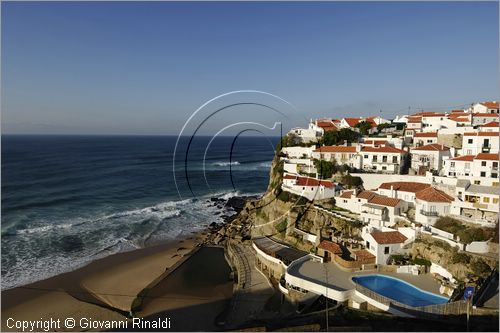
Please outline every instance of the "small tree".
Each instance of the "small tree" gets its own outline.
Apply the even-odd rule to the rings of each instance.
[[[342,177],[342,183],[348,187],[349,188],[351,188],[356,187],[354,188],[360,187],[363,183],[362,179],[359,177],[355,177],[348,174]]]
[[[315,167],[318,171],[319,176],[324,179],[333,177],[332,176],[334,172],[335,173],[337,169],[336,167],[336,163],[334,161],[330,162],[328,161],[315,159],[314,162]]]
[[[370,123],[366,121],[361,121],[363,122],[360,122],[355,126],[361,131],[359,132],[363,135],[368,135],[369,133],[369,131],[372,127],[371,123]]]

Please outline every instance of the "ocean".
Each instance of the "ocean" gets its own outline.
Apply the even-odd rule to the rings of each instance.
[[[240,137],[235,141],[229,137],[220,137],[210,142],[210,137],[198,137],[192,141],[187,155],[188,138],[181,138],[175,157],[175,174],[173,163],[177,137],[171,136],[29,136],[3,135],[2,139],[1,210],[2,290],[23,285],[76,269],[94,260],[116,253],[132,250],[182,236],[205,227],[213,222],[222,222],[222,215],[230,215],[232,211],[222,211],[213,205],[211,198],[227,198],[237,195],[260,195],[267,189],[271,163],[278,138]]]

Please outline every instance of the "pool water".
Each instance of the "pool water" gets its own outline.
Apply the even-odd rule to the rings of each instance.
[[[359,276],[351,278],[354,282],[379,294],[404,304],[415,307],[446,303],[449,300],[445,297],[422,290],[413,285],[399,279],[383,275],[368,275],[364,276]]]

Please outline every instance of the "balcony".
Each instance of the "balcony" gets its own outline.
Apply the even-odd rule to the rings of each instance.
[[[425,216],[432,217],[436,217],[438,216],[438,212],[434,211],[430,211],[420,210],[420,214]]]
[[[481,147],[481,151],[484,153],[489,153],[491,149],[491,145],[484,145]]]

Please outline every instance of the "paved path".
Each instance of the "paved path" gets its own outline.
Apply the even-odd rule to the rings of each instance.
[[[231,246],[234,254],[235,260],[239,274],[238,281],[238,285],[234,293],[231,305],[231,310],[227,318],[226,323],[226,328],[236,327],[244,322],[261,316],[264,311],[264,307],[272,295],[274,295],[275,291],[266,278],[255,266],[255,250],[248,244],[232,243],[228,246]]]

